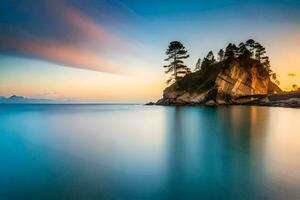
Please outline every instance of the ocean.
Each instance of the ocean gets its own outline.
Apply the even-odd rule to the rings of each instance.
[[[81,199],[122,200],[153,200],[168,199],[172,200],[213,199],[300,199],[300,109],[241,106],[199,107],[173,107],[134,105],[99,104],[1,104],[0,109],[0,200],[29,199]]]

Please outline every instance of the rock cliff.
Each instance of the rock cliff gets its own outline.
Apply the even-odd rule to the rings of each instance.
[[[157,101],[156,104],[161,105],[209,105],[232,104],[239,104],[252,102],[264,95],[282,92],[280,88],[270,80],[270,78],[261,74],[256,62],[243,63],[236,60],[230,63],[226,62],[217,63],[211,67],[210,72],[198,71],[187,75],[180,80],[166,88],[163,93],[163,98]]]

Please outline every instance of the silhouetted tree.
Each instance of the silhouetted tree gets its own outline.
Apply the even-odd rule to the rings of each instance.
[[[179,80],[188,73],[190,72],[190,69],[184,64],[183,59],[185,59],[189,57],[189,56],[186,49],[183,45],[183,44],[178,41],[171,41],[166,52],[166,54],[168,57],[164,60],[172,62],[168,65],[163,66],[168,69],[164,72],[166,73],[170,73],[173,72],[173,73],[167,83],[169,83],[173,80],[175,80],[176,83]]]
[[[238,48],[237,48],[235,44],[229,43],[226,48],[225,50],[224,59],[231,61],[232,60],[236,57]]]
[[[251,58],[252,54],[250,50],[248,49],[246,44],[242,42],[239,44],[238,53],[239,58],[244,59],[242,60],[247,60]]]
[[[262,56],[264,56],[266,52],[265,48],[260,44],[258,42],[254,44],[256,45],[254,46],[255,50],[255,59],[258,59],[256,60],[261,61]]]
[[[216,61],[214,55],[212,51],[209,51],[208,55],[207,53],[206,59],[210,61],[211,63],[210,64],[214,63]]]
[[[200,75],[204,77],[209,75],[218,70],[227,69],[230,65],[232,61],[236,61],[243,67],[250,71],[254,66],[257,70],[257,71],[260,76],[267,77],[277,84],[279,84],[275,73],[272,72],[269,58],[266,54],[266,50],[260,43],[256,42],[252,39],[250,39],[245,42],[241,42],[238,47],[233,43],[229,43],[225,49],[220,49],[217,55],[218,58],[217,61],[212,51],[209,51],[207,55],[202,59],[198,59],[194,70],[195,72],[200,70],[200,73],[195,75]],[[164,60],[171,62],[167,65],[163,67],[167,68],[166,73],[171,73],[171,76],[167,83],[173,81],[177,82],[183,77],[191,72],[190,68],[189,68],[184,64],[183,60],[189,57],[188,53],[186,49],[181,43],[177,41],[172,41],[169,45],[166,53],[168,57]]]
[[[229,43],[225,49],[224,58],[226,59],[230,59],[234,58],[234,54],[232,50],[232,43]]]
[[[204,58],[201,65],[201,70],[205,73],[206,73],[210,70],[210,66],[214,63],[216,62],[214,55],[212,51],[209,51],[209,52],[205,58],[204,56]]]
[[[253,56],[255,52],[255,44],[256,42],[252,39],[250,39],[246,41],[246,46],[250,51],[252,54]]]
[[[194,71],[199,71],[201,68],[201,59],[200,57],[197,61],[197,63],[196,63]]]
[[[271,76],[272,72],[270,63],[269,58],[268,56],[265,56],[261,58],[263,66],[269,76]]]
[[[224,57],[224,50],[222,49],[220,49],[218,53],[218,58],[220,62],[223,61]]]
[[[238,47],[234,44],[233,43],[232,47],[234,55],[234,57],[235,59],[238,55]]]

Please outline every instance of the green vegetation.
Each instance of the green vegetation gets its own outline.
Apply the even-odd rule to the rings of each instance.
[[[215,81],[217,77],[220,72],[226,70],[232,63],[237,62],[240,66],[247,70],[251,70],[254,65],[257,68],[259,76],[273,79],[278,85],[279,83],[276,78],[276,74],[272,72],[270,64],[269,58],[266,54],[266,50],[261,44],[257,42],[252,39],[250,39],[245,42],[241,42],[237,47],[234,43],[229,43],[225,49],[220,49],[218,53],[218,59],[216,59],[212,51],[209,51],[207,55],[202,59],[198,59],[193,73],[189,73],[190,71],[188,67],[184,65],[181,59],[188,58],[187,52],[184,47],[180,42],[171,42],[168,49],[166,54],[169,56],[166,60],[173,60],[167,67],[168,68],[167,73],[173,71],[172,75],[168,82],[175,80],[175,83],[183,89],[191,92],[196,91],[203,91],[213,86]]]
[[[193,92],[200,91],[204,91],[212,87],[218,75],[225,67],[225,62],[217,62],[219,63],[214,63],[210,65],[209,64],[210,70],[206,71],[202,70],[199,70],[193,73],[188,74],[184,77],[178,82],[177,83],[180,87],[181,89]]]
[[[266,51],[264,47],[260,43],[256,42],[252,39],[250,39],[245,42],[241,42],[237,47],[235,44],[229,43],[225,49],[225,52],[222,48],[218,53],[218,61],[215,61],[211,50],[206,57],[202,59],[203,61],[201,65],[200,70],[209,71],[206,69],[214,64],[220,62],[225,62],[229,64],[234,61],[237,61],[246,67],[251,67],[254,63],[259,70],[259,74],[264,77],[269,77],[276,81],[276,74],[272,72],[269,59],[266,55]],[[209,59],[209,62],[205,61]]]
[[[197,61],[197,63],[196,63],[194,71],[197,71],[201,69],[201,59],[200,57]]]

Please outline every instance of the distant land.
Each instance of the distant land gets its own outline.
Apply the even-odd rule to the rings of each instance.
[[[122,104],[133,105],[143,104],[143,102],[125,102],[111,101],[91,100],[70,99],[48,99],[28,98],[23,96],[13,95],[8,97],[0,96],[0,104],[97,104],[114,105],[118,105]]]
[[[31,103],[53,103],[57,102],[55,100],[47,99],[42,99],[28,98],[21,96],[13,95],[9,97],[0,96],[0,104],[16,104],[20,103],[18,104]]]

